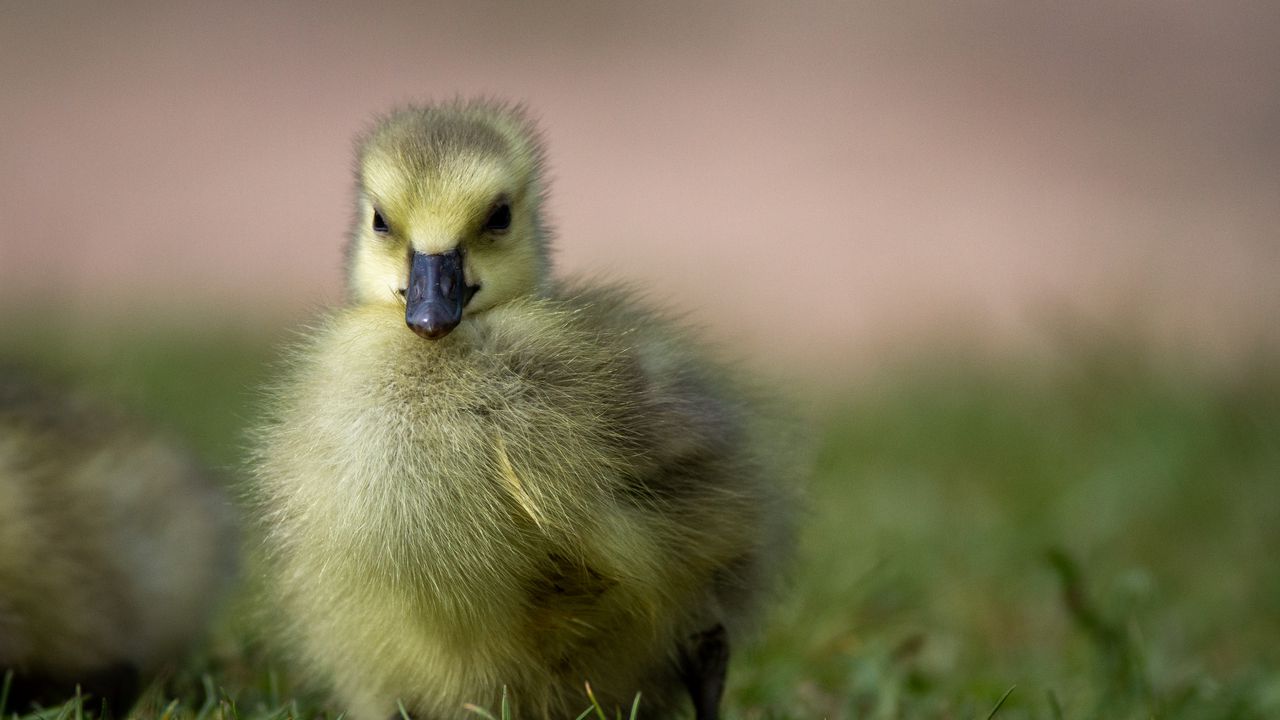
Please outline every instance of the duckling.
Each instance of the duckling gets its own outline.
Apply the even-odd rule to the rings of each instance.
[[[74,696],[77,684],[92,697],[86,708],[97,708],[104,699],[117,715],[123,715],[141,688],[140,681],[180,657],[198,636],[234,566],[235,545],[229,508],[221,491],[186,453],[125,417],[119,409],[8,372],[0,380],[0,675],[8,669],[16,673],[7,711],[26,711],[32,702],[48,705]]]
[[[256,462],[258,501],[280,616],[301,668],[329,683],[343,709],[359,720],[382,720],[402,708],[417,718],[461,718],[467,704],[494,707],[505,694],[516,718],[573,718],[587,706],[586,683],[603,707],[629,707],[639,692],[642,717],[675,717],[692,706],[698,720],[717,719],[731,645],[746,632],[783,564],[791,540],[789,472],[757,400],[681,328],[625,289],[559,281],[552,278],[541,139],[524,109],[490,101],[457,102],[398,110],[381,119],[359,143],[355,221],[348,247],[349,303],[325,317],[295,348],[260,432]]]

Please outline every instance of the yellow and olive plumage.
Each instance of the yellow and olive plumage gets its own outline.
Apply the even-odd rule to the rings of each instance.
[[[521,111],[492,103],[458,103],[396,111],[373,128],[360,147],[356,222],[349,250],[350,304],[327,317],[294,352],[290,374],[274,393],[274,413],[261,432],[257,472],[275,586],[301,663],[333,685],[340,702],[360,720],[382,720],[403,704],[416,718],[463,718],[465,702],[492,706],[507,687],[518,718],[573,718],[585,707],[584,682],[605,705],[626,706],[639,691],[647,718],[677,714],[691,691],[699,718],[715,716],[728,642],[744,629],[788,546],[788,491],[759,414],[723,368],[703,358],[681,328],[648,310],[632,295],[614,288],[566,285],[551,280],[542,210],[541,148]]]
[[[209,476],[181,450],[107,404],[6,371],[0,374],[0,673],[9,668],[16,674],[7,710],[27,711],[28,702],[55,703],[75,694],[76,685],[94,696],[88,708],[106,698],[122,716],[145,676],[178,659],[203,632],[211,609],[233,570],[236,545],[227,500]]]

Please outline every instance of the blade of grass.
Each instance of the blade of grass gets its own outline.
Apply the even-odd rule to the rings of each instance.
[[[223,711],[221,720],[240,720],[238,712],[238,708],[233,698],[227,692],[224,687],[222,690],[223,700],[222,698]]]
[[[1055,692],[1049,688],[1046,692],[1049,705],[1053,720],[1064,720],[1064,714]]]
[[[161,713],[160,720],[172,720],[179,704],[179,699],[175,699],[168,703]],[[76,720],[82,720],[78,716]]]
[[[202,674],[201,681],[204,692],[204,700],[196,714],[195,720],[206,720],[211,714],[217,706],[217,689],[213,678],[211,674],[206,672]]]
[[[1013,685],[1000,697],[996,704],[987,717],[987,720],[993,720],[993,719],[1017,686]]]
[[[603,709],[596,698],[589,682],[584,684],[588,696],[599,720],[608,720],[608,719]]]
[[[7,704],[14,673],[10,668],[5,672],[2,686],[0,686],[0,717],[3,717]]]

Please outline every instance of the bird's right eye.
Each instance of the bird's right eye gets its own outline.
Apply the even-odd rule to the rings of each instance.
[[[385,235],[389,233],[389,228],[381,213],[376,208],[373,213],[372,228],[374,232],[381,235]]]

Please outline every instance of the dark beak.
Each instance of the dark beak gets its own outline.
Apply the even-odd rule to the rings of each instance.
[[[457,249],[443,253],[429,255],[413,252],[406,296],[406,323],[413,331],[424,338],[438,339],[446,335],[460,323],[464,308],[479,287],[466,286],[462,253]]]

